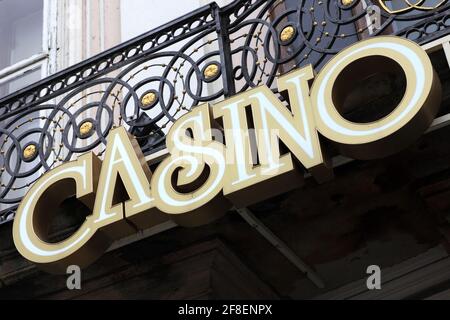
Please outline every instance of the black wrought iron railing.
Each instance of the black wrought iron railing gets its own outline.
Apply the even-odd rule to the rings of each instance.
[[[102,157],[109,131],[116,126],[124,126],[137,138],[145,154],[149,154],[164,147],[166,132],[174,121],[194,107],[204,102],[213,102],[262,84],[269,86],[276,92],[275,79],[281,74],[303,65],[312,64],[317,71],[334,55],[347,46],[362,39],[383,34],[392,34],[408,38],[422,44],[450,33],[450,4],[446,1],[325,0],[321,1],[281,0],[238,0],[221,9],[214,2],[138,37],[45,79],[0,100],[0,215],[0,224],[13,219],[14,210],[29,187],[43,173],[88,151],[93,151]]]

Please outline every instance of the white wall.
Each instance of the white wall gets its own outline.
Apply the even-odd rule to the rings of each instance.
[[[121,0],[121,25],[122,41],[125,41],[165,24],[170,21],[177,18],[213,1],[205,0]],[[233,1],[231,0],[220,0],[215,1],[218,5],[223,6]]]

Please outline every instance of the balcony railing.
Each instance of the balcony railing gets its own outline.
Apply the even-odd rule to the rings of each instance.
[[[16,207],[29,187],[43,173],[88,151],[93,151],[101,157],[105,149],[108,133],[113,127],[124,126],[136,137],[146,155],[164,148],[166,132],[179,117],[201,103],[218,101],[264,83],[277,92],[274,79],[278,76],[300,66],[312,64],[317,72],[334,55],[347,46],[364,38],[389,34],[405,37],[422,44],[448,34],[450,30],[450,4],[446,1],[437,0],[431,6],[428,1],[384,1],[332,0],[328,1],[270,0],[240,0],[220,9],[214,2],[147,33],[60,72],[0,100],[0,214],[0,223],[12,220]]]

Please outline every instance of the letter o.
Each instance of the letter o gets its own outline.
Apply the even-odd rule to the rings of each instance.
[[[432,122],[438,111],[441,99],[441,85],[428,56],[420,46],[408,40],[391,36],[382,36],[359,42],[342,51],[326,64],[316,79],[311,91],[311,95],[317,128],[320,133],[337,144],[341,153],[347,156],[363,160],[387,156],[394,153],[407,146],[419,138]],[[390,114],[380,119],[370,123],[357,123],[347,120],[339,113],[341,93],[335,89],[349,87],[348,81],[351,76],[352,83],[356,83],[369,74],[383,69],[383,65],[379,63],[382,59],[395,61],[404,72],[406,79],[406,90],[402,100]],[[348,76],[339,78],[345,72]]]

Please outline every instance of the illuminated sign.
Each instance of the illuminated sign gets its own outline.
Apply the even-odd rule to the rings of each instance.
[[[286,99],[285,104],[267,87],[261,86],[235,96],[211,107],[207,104],[200,105],[177,121],[168,133],[166,141],[169,154],[152,173],[135,139],[122,128],[111,130],[103,162],[92,153],[83,155],[76,161],[64,164],[42,176],[30,189],[19,206],[13,227],[14,241],[18,250],[24,257],[51,272],[64,272],[67,265],[74,264],[85,266],[91,263],[105,251],[113,241],[142,229],[152,227],[170,219],[183,226],[195,226],[208,223],[223,215],[232,207],[243,207],[300,186],[303,181],[303,166],[320,183],[332,178],[332,172],[322,151],[319,134],[336,144],[342,154],[357,159],[371,159],[390,155],[414,142],[429,126],[437,113],[441,100],[441,87],[428,56],[417,44],[397,37],[378,37],[357,43],[336,55],[315,78],[312,66],[307,66],[278,78],[278,89]],[[406,88],[403,98],[389,115],[371,123],[354,123],[344,118],[341,111],[344,99],[352,89],[351,85],[387,68],[405,74]],[[74,195],[93,212],[75,233],[61,243],[50,243],[48,239],[48,224],[60,203]]]

